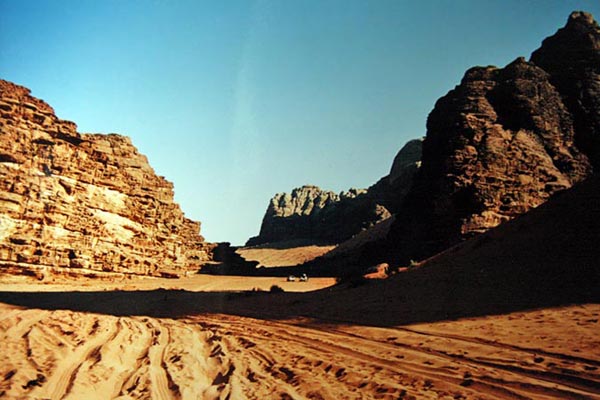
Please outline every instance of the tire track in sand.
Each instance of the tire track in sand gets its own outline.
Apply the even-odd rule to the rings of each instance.
[[[293,343],[327,354],[341,354],[404,376],[422,376],[432,381],[441,382],[450,389],[464,391],[466,386],[473,390],[472,395],[486,393],[496,398],[559,398],[599,398],[596,380],[568,376],[564,374],[533,370],[520,366],[506,365],[488,361],[480,357],[467,357],[425,347],[399,343],[387,343],[327,327],[291,324],[271,321],[263,321],[259,325],[232,317],[224,317],[222,321],[223,325],[233,329],[237,336],[259,341],[269,335],[269,340],[284,343],[289,350],[298,352]],[[459,369],[466,371],[464,376],[445,372],[443,367],[436,366],[451,361],[449,371]],[[398,346],[402,349],[401,359],[391,360],[390,355],[398,352]],[[503,379],[496,378],[498,369],[506,371]],[[403,357],[410,353],[417,355],[415,360],[409,362],[409,357]],[[417,357],[421,353],[425,358]],[[519,355],[515,354],[515,359],[519,359]],[[405,383],[411,383],[409,378]],[[477,343],[483,347],[484,343]],[[518,350],[510,348],[514,352]]]
[[[111,318],[96,318],[94,325],[96,328],[90,339],[76,348],[65,358],[60,361],[52,373],[46,384],[31,394],[42,398],[61,399],[65,396],[69,388],[72,384],[78,370],[85,361],[107,341],[116,334],[116,326],[115,321]]]
[[[170,331],[168,327],[157,321],[150,321],[153,331],[152,343],[149,349],[148,354],[150,362],[149,370],[151,386],[151,393],[152,399],[163,399],[178,398],[178,394],[172,392],[169,388],[170,384],[167,372],[164,368],[165,351],[170,339]]]

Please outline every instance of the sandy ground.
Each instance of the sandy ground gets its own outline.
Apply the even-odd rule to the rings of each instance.
[[[295,266],[310,261],[331,251],[336,246],[314,245],[307,245],[277,248],[266,245],[257,247],[241,248],[236,252],[249,261],[259,261],[259,266],[270,267],[276,267]]]
[[[206,313],[177,319],[142,316],[120,316],[64,310],[38,310],[0,303],[0,333],[3,350],[0,354],[0,396],[5,398],[96,399],[121,398],[245,399],[288,398],[335,399],[396,398],[431,399],[445,398],[512,399],[600,398],[600,342],[598,337],[600,305],[585,305],[531,311],[454,321],[391,327],[373,327],[317,321],[304,318],[289,320],[262,320],[232,315]]]
[[[175,279],[144,277],[134,277],[120,276],[116,278],[77,279],[55,276],[39,281],[34,278],[25,276],[12,276],[8,275],[0,276],[0,291],[17,292],[31,292],[42,291],[46,292],[73,291],[106,291],[113,290],[136,291],[144,291],[160,289],[171,290],[184,290],[194,292],[235,291],[245,291],[256,290],[269,291],[274,284],[287,292],[305,292],[325,288],[336,283],[334,278],[312,278],[305,282],[287,282],[286,278],[276,277],[217,276],[197,274]]]

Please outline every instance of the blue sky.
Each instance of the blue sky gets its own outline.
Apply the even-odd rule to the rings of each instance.
[[[257,233],[271,195],[310,183],[337,192],[353,187],[367,187],[388,173],[394,155],[407,140],[424,135],[426,118],[437,100],[458,83],[467,68],[476,65],[505,65],[519,56],[529,57],[545,38],[564,25],[571,10],[586,10],[600,17],[600,2],[559,0],[481,1],[375,1],[188,1],[80,0],[32,1],[0,0],[0,77],[25,86],[54,107],[59,117],[77,122],[80,132],[118,133],[130,136],[140,151],[147,155],[156,172],[175,183],[175,197],[188,217],[203,222],[202,234],[210,241],[229,241],[238,245]]]

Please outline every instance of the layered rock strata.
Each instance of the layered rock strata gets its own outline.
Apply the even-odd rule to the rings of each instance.
[[[353,189],[339,194],[329,191],[322,190],[316,186],[308,185],[295,189],[290,193],[281,193],[274,196],[270,201],[262,223],[259,236],[249,239],[247,245],[252,246],[266,243],[296,240],[329,243],[340,243],[390,217],[398,208],[412,183],[412,179],[420,164],[422,140],[418,139],[407,143],[396,156],[390,173],[368,189]]]
[[[180,208],[173,200],[173,184],[155,174],[145,156],[138,153],[129,138],[113,134],[79,134],[74,123],[57,118],[49,105],[31,95],[28,89],[0,79],[0,221],[0,265],[6,270],[12,268],[53,268],[58,267],[150,275],[171,275],[199,269],[203,262],[210,259],[213,245],[205,243],[200,233],[200,224],[185,218]]]

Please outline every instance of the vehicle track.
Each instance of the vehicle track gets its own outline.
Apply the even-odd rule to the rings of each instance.
[[[0,332],[6,352],[0,358],[0,398],[100,399],[115,398],[190,399],[338,398],[357,399],[427,398],[530,399],[600,399],[600,378],[594,353],[577,355],[527,348],[521,344],[471,336],[453,331],[441,331],[422,327],[368,327],[303,319],[286,321],[264,320],[227,315],[201,315],[178,319],[139,317],[120,317],[64,311],[14,310],[1,316]]]
[[[499,358],[471,357],[461,354],[454,354],[435,348],[415,344],[387,343],[335,329],[319,327],[310,327],[305,324],[298,325],[269,321],[262,324],[255,332],[249,331],[243,321],[228,319],[228,325],[242,327],[236,334],[259,341],[268,331],[271,340],[276,340],[285,343],[298,343],[307,348],[317,349],[328,354],[343,354],[349,357],[365,361],[373,365],[378,365],[400,375],[407,372],[409,376],[424,376],[432,380],[460,386],[467,382],[481,393],[483,388],[495,396],[524,397],[535,396],[585,398],[600,398],[597,377],[591,374],[583,376],[570,375],[568,370],[558,373],[544,370],[534,363],[525,367],[514,365],[507,360],[524,358],[522,354],[513,354],[524,351],[513,346],[499,346],[495,343],[493,347],[502,347],[512,353]],[[454,367],[468,374],[469,380],[455,374],[446,374],[438,367],[427,367],[427,364],[441,365],[449,360]],[[479,346],[478,352],[485,354],[490,352],[487,341],[472,341]],[[506,380],[494,378],[494,371],[500,369],[508,372]],[[389,356],[397,352],[398,347],[402,349],[401,359],[389,362]],[[404,332],[414,336],[415,333],[401,329],[388,330],[397,334]],[[444,337],[443,340],[458,340],[462,339]],[[425,361],[418,355],[425,355]],[[418,332],[419,337],[425,335]]]

